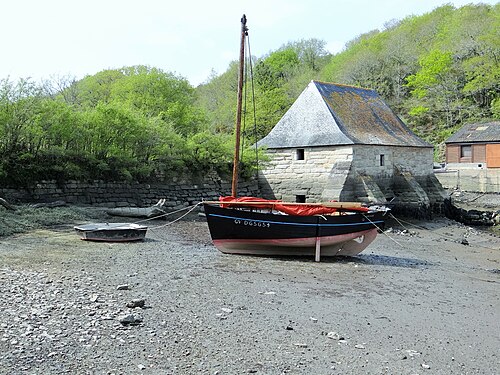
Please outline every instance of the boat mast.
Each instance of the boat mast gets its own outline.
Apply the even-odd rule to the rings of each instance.
[[[244,72],[244,62],[245,40],[246,35],[248,30],[246,26],[246,22],[247,20],[244,14],[241,19],[241,38],[240,49],[239,70],[239,74],[237,104],[237,115],[236,119],[235,140],[235,148],[233,169],[232,182],[232,197],[237,198],[237,191],[239,168],[239,160],[240,138],[241,121],[242,109],[242,100]]]

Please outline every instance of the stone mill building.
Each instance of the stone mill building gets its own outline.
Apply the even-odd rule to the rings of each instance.
[[[270,198],[301,202],[313,202],[329,200],[374,202],[381,203],[392,202],[396,211],[404,211],[411,214],[415,210],[425,214],[434,204],[440,206],[446,195],[433,173],[433,146],[416,136],[373,90],[337,84],[312,81],[266,137],[259,141],[257,145],[266,147],[271,162],[259,173],[259,181],[263,195]]]

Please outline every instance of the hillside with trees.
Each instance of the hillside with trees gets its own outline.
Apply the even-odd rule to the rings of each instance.
[[[17,185],[26,185],[39,180],[95,179],[138,180],[164,179],[183,174],[203,174],[210,170],[223,174],[230,172],[237,89],[237,65],[234,61],[222,75],[212,74],[206,83],[195,88],[184,78],[152,67],[136,66],[103,71],[79,80],[66,78],[40,83],[25,78],[15,82],[7,78],[0,80],[0,182]],[[404,121],[418,134],[436,146],[436,159],[442,158],[441,147],[443,140],[467,122],[500,119],[500,3],[493,6],[481,4],[456,8],[446,5],[426,14],[387,22],[383,30],[374,30],[361,35],[348,43],[342,52],[334,55],[327,53],[325,41],[313,39],[290,42],[262,57],[252,57],[252,69],[247,69],[244,145],[251,144],[268,133],[312,79],[340,83],[375,89]],[[251,174],[255,153],[247,150],[243,156],[243,173]],[[255,93],[255,110],[250,104]]]
[[[492,7],[488,5],[469,5],[456,9],[449,5],[438,8],[432,12],[419,17],[409,17],[401,21],[390,22],[384,31],[375,31],[351,41],[344,52],[334,57],[321,73],[322,78],[376,89],[415,132],[437,146],[465,123],[500,117],[500,3]]]
[[[349,42],[341,53],[330,56],[325,49],[325,42],[313,39],[287,44],[263,57],[255,60],[254,78],[257,106],[256,121],[258,128],[258,137],[265,135],[273,127],[294,101],[311,79],[359,86],[376,90],[396,113],[419,135],[435,145],[438,151],[437,158],[442,157],[439,151],[443,141],[466,122],[500,118],[500,3],[493,6],[481,4],[465,6],[457,9],[448,4],[422,16],[410,16],[402,20],[393,20],[386,23],[384,30],[373,30],[361,35]],[[206,85],[198,88],[202,97],[213,99],[216,94],[221,101],[209,103],[212,116],[209,120],[210,124],[218,128],[230,128],[229,118],[220,114],[227,109],[227,92],[233,90],[230,83],[236,73],[233,67],[221,76],[212,78]],[[201,102],[202,106],[207,107],[208,102]]]

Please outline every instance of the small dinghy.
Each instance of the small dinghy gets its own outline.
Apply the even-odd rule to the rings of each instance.
[[[80,236],[82,240],[116,242],[122,242],[144,240],[147,230],[147,226],[130,223],[94,223],[73,227]]]

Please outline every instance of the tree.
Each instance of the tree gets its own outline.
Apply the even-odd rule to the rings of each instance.
[[[453,59],[451,52],[436,50],[432,50],[429,54],[425,55],[419,60],[420,70],[407,78],[407,86],[411,89],[412,99],[409,115],[414,117],[422,125],[429,125],[429,118],[440,119],[432,121],[437,129],[454,127],[457,123],[461,104],[460,92],[463,82],[458,68]],[[437,132],[438,138],[433,140],[439,142],[443,141],[443,133]],[[430,132],[425,129],[424,134]]]
[[[256,64],[254,76],[256,83],[261,90],[271,90],[282,86],[287,80],[291,78],[297,67],[300,63],[298,54],[296,50],[291,47],[271,53],[267,58],[261,60]]]
[[[201,85],[196,89],[197,93],[196,102],[199,107],[203,109],[206,114],[208,121],[208,125],[213,132],[230,133],[234,128],[236,116],[237,87],[238,77],[238,62],[232,61],[225,73],[218,76],[213,73],[206,84]]]

